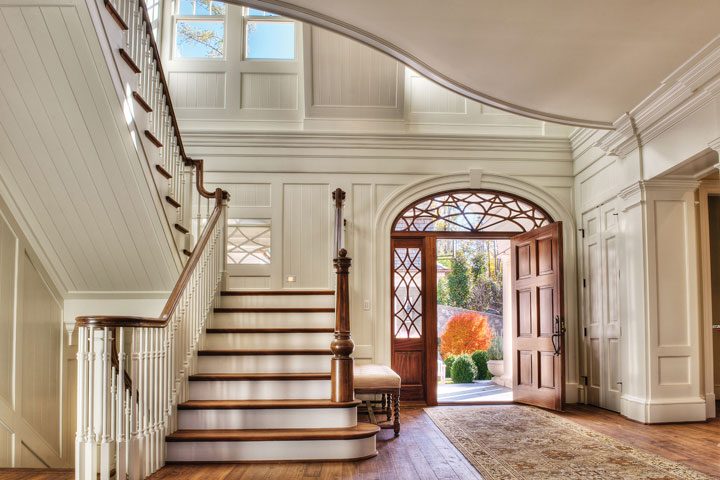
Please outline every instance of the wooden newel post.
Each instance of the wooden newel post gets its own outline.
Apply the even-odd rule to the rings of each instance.
[[[336,318],[334,339],[331,344],[331,350],[334,356],[331,361],[331,402],[346,402],[354,400],[353,373],[353,360],[350,356],[354,349],[354,343],[351,338],[350,328],[349,297],[349,271],[351,264],[351,258],[347,257],[347,250],[341,247],[343,243],[342,232],[343,227],[342,208],[346,194],[340,188],[333,192],[336,209],[336,256],[333,262],[337,277],[336,292]]]
[[[333,261],[337,276],[336,301],[336,314],[335,337],[331,345],[331,350],[334,355],[331,361],[331,402],[347,402],[354,400],[353,375],[353,360],[350,356],[354,349],[354,343],[351,339],[349,309],[349,270],[351,263],[351,258],[347,257],[347,252],[344,248]]]

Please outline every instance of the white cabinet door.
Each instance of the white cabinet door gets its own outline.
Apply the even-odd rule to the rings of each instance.
[[[588,403],[615,411],[619,411],[621,390],[620,367],[620,343],[621,333],[619,313],[619,281],[618,258],[617,213],[613,203],[609,203],[594,209],[584,214],[582,219],[583,231],[583,329],[585,349],[584,368],[587,379],[586,391]]]

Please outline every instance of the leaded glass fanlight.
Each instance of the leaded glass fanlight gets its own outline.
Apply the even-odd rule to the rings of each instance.
[[[486,190],[463,190],[442,193],[422,199],[409,207],[399,215],[394,224],[393,231],[398,232],[497,232],[520,233],[550,224],[552,220],[548,214],[538,206],[509,194]]]

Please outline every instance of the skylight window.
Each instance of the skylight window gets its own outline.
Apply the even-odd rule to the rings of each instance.
[[[222,59],[225,55],[225,19],[227,11],[227,7],[224,3],[212,0],[178,0],[175,18],[175,58],[197,58]]]
[[[247,9],[245,17],[245,58],[249,60],[292,60],[296,59],[295,48],[295,23],[274,14],[254,9]]]

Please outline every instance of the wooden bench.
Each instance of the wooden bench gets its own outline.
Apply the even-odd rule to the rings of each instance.
[[[390,421],[392,407],[392,425],[378,425],[382,428],[392,428],[396,437],[400,434],[400,416],[399,405],[401,381],[400,376],[387,366],[371,364],[372,365],[354,365],[354,390],[355,394],[366,395],[381,395],[381,410],[386,416],[386,421]],[[374,400],[364,400],[371,422],[376,423],[375,416],[372,405]]]

